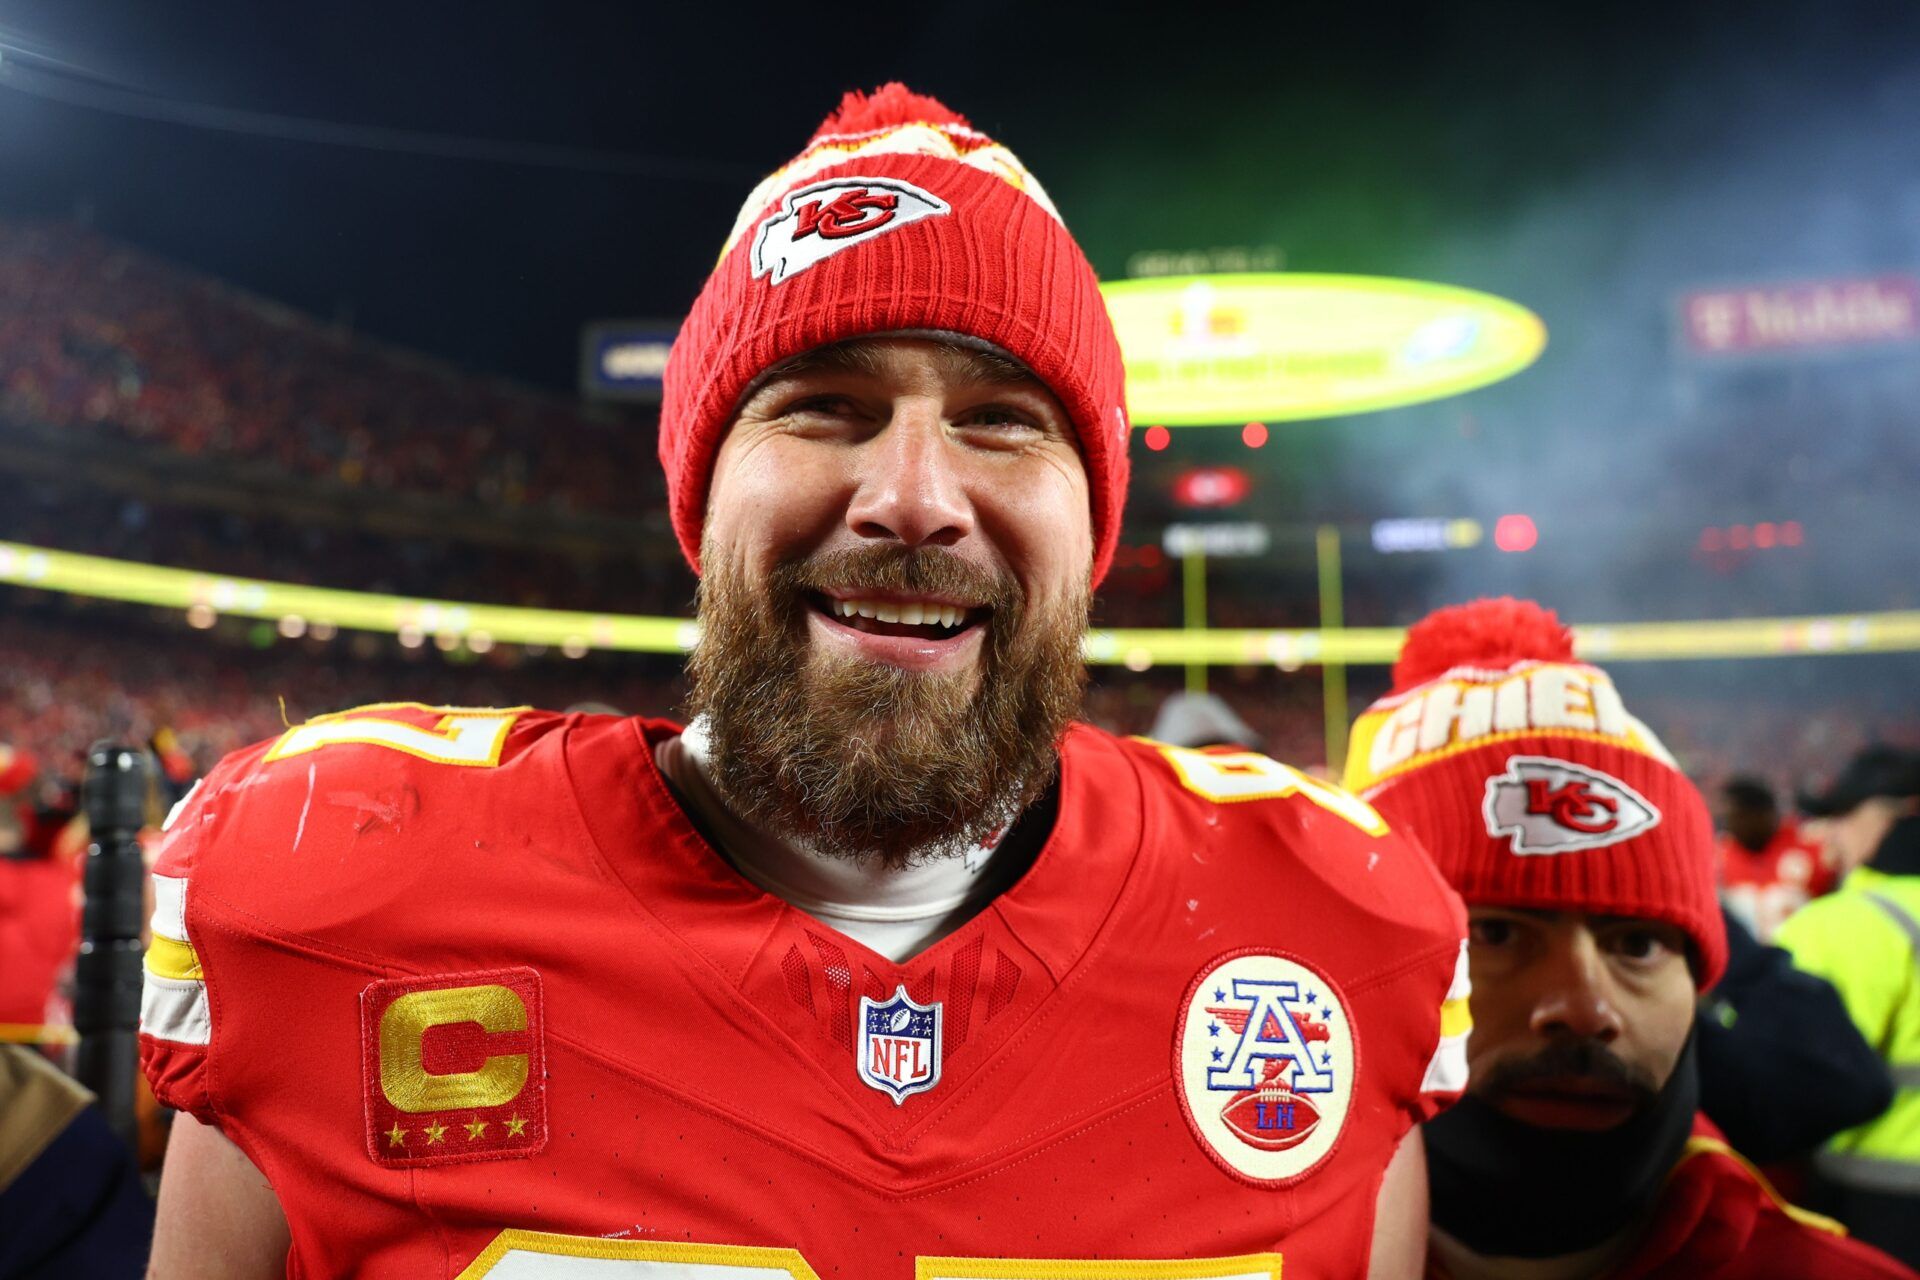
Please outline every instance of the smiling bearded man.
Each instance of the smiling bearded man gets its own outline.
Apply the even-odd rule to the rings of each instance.
[[[155,1276],[518,1276],[934,1280],[1002,1276],[1322,1277],[1413,1277],[1423,1262],[1426,1214],[1417,1127],[1463,1083],[1464,915],[1423,854],[1352,796],[1258,754],[1185,751],[1076,724],[1088,603],[1119,542],[1129,440],[1119,348],[1092,271],[1044,192],[1014,156],[936,102],[895,87],[847,100],[798,158],[753,193],[672,351],[659,433],[674,533],[702,580],[691,722],[391,704],[321,718],[225,761],[170,822],[160,860],[141,1045],[156,1094],[180,1111],[163,1183]],[[394,824],[354,824],[339,794],[398,798]]]

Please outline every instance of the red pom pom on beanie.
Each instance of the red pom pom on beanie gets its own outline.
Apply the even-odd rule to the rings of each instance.
[[[1532,601],[1501,596],[1438,609],[1409,628],[1393,670],[1393,690],[1400,693],[1461,666],[1497,671],[1527,660],[1569,663],[1575,661],[1572,631],[1552,611]]]
[[[899,82],[889,82],[870,94],[857,90],[848,91],[837,108],[815,131],[811,142],[817,143],[824,139],[868,132],[914,123],[955,126],[971,132],[972,126],[965,118],[932,97],[915,93]]]

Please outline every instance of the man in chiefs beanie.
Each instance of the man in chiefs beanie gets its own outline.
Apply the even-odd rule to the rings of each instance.
[[[1571,634],[1552,613],[1531,602],[1500,598],[1440,610],[1412,627],[1394,671],[1394,687],[1357,720],[1345,780],[1391,823],[1416,835],[1469,906],[1472,1031],[1467,1045],[1468,1095],[1456,1109],[1426,1124],[1433,1223],[1431,1274],[1456,1280],[1524,1274],[1563,1277],[1883,1277],[1909,1274],[1898,1263],[1845,1236],[1838,1225],[1787,1206],[1700,1113],[1692,1031],[1696,997],[1720,976],[1727,946],[1715,895],[1713,835],[1705,803],[1650,730],[1628,712],[1606,673],[1575,658]]]
[[[390,704],[325,717],[223,761],[175,816],[157,860],[141,1054],[157,1097],[176,1109],[154,1252],[154,1276],[787,1273],[868,1278],[995,1274],[1412,1277],[1424,1266],[1427,1218],[1418,1126],[1459,1095],[1466,912],[1418,847],[1349,795],[1260,755],[1192,752],[1079,724],[1088,608],[1120,532],[1128,437],[1119,346],[1089,264],[1021,162],[938,102],[893,85],[845,99],[794,160],[751,194],[670,355],[659,436],[675,536],[699,574],[699,639],[688,664],[692,722]],[[405,824],[350,824],[342,806],[312,803],[317,794],[408,795]],[[440,1050],[453,1026],[485,1028],[488,1046]]]

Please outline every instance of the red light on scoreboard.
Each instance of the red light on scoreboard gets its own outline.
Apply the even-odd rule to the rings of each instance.
[[[1221,466],[1192,468],[1180,474],[1173,483],[1173,496],[1177,505],[1187,508],[1220,508],[1233,506],[1245,500],[1251,493],[1252,481],[1248,473],[1237,467]]]
[[[1249,422],[1243,427],[1242,438],[1245,445],[1250,448],[1257,449],[1263,447],[1269,440],[1269,431],[1265,424],[1258,422]]]
[[[1526,514],[1512,513],[1500,517],[1494,527],[1494,542],[1497,548],[1504,552],[1524,552],[1534,548],[1538,540],[1538,531],[1534,521]]]
[[[1163,425],[1153,425],[1148,427],[1144,433],[1143,441],[1147,449],[1157,452],[1167,449],[1171,440],[1170,431]]]
[[[1713,556],[1728,552],[1743,552],[1799,547],[1804,545],[1805,534],[1802,522],[1795,520],[1704,527],[1699,534],[1697,548],[1700,553]]]

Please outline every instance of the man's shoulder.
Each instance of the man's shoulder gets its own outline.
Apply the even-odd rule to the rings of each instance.
[[[1143,738],[1119,739],[1100,733],[1097,740],[1082,739],[1088,749],[1105,746],[1107,755],[1131,772],[1141,793],[1150,855],[1172,853],[1176,861],[1200,863],[1214,876],[1245,884],[1272,886],[1266,901],[1335,905],[1430,937],[1435,944],[1456,945],[1464,930],[1464,912],[1422,848],[1411,837],[1393,829],[1371,805],[1336,784],[1256,752],[1233,749],[1187,749]]]
[[[1746,1255],[1755,1266],[1744,1274],[1756,1277],[1817,1276],[1824,1280],[1914,1280],[1915,1273],[1905,1265],[1877,1249],[1848,1235],[1841,1224],[1782,1202],[1761,1211]]]
[[[1788,1276],[1816,1276],[1838,1280],[1912,1280],[1914,1272],[1882,1252],[1849,1237],[1841,1223],[1790,1204],[1747,1160],[1732,1149],[1712,1125],[1701,1117],[1669,1184],[1669,1194],[1692,1198],[1697,1206],[1690,1220],[1683,1220],[1686,1238],[1654,1247],[1678,1246],[1677,1260],[1700,1262],[1703,1274],[1759,1280]],[[1690,1250],[1740,1239],[1735,1256],[1723,1258],[1690,1257]]]
[[[535,828],[565,793],[558,744],[563,730],[578,718],[521,707],[449,707],[407,702],[376,704],[318,717],[226,756],[175,806],[163,829],[155,874],[195,880],[204,890],[224,883],[238,891],[266,880],[301,881],[318,890],[349,878],[379,876],[402,851],[412,860],[434,858],[439,837],[515,812]]]

